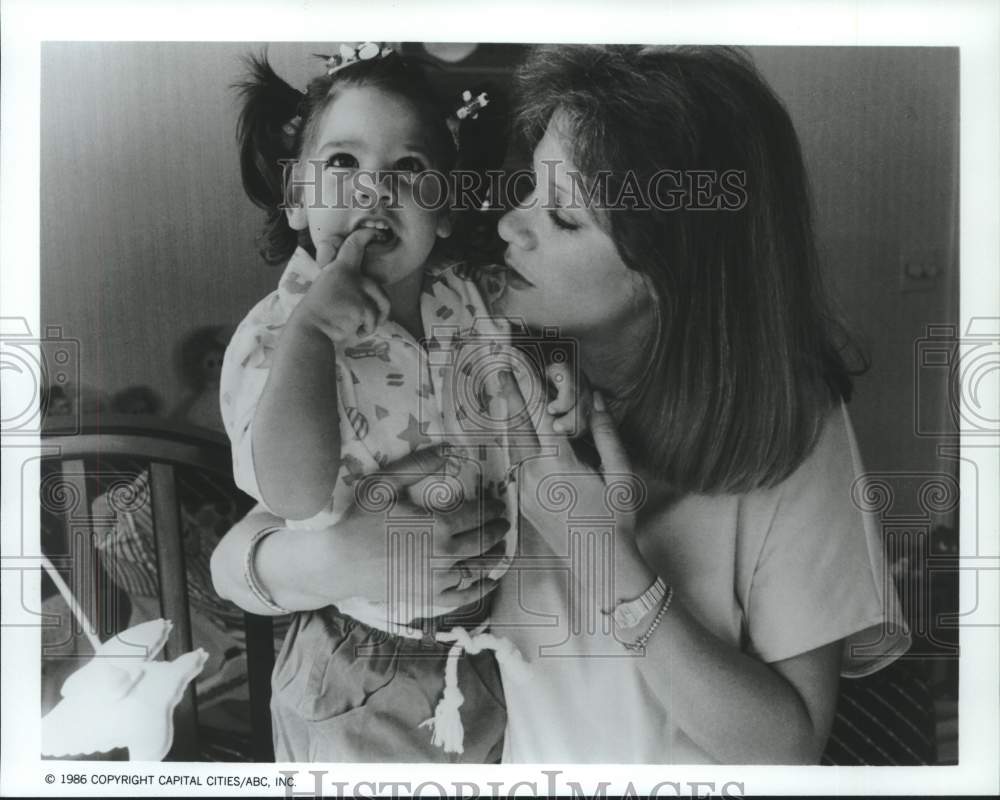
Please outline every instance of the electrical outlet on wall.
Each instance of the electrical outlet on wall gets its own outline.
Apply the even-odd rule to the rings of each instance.
[[[935,249],[911,249],[902,251],[899,264],[900,274],[900,292],[928,291],[937,287],[941,280],[944,270],[943,252]]]

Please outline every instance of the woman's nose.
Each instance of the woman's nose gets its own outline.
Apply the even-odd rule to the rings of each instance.
[[[536,243],[535,236],[528,226],[525,216],[525,209],[515,208],[505,213],[498,223],[498,233],[502,239],[522,249],[528,250],[533,249]]]

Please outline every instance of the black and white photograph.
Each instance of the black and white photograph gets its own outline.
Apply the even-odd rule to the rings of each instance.
[[[123,9],[120,34],[89,16],[79,34],[22,3],[4,3],[3,252],[3,793],[27,795],[488,796],[531,794],[747,796],[780,787],[799,793],[993,792],[997,787],[997,463],[1000,452],[1000,330],[997,76],[997,7],[957,2],[953,28],[941,8],[900,6],[900,35],[870,36],[856,7],[831,13],[837,32],[739,34],[704,10],[693,18],[633,5],[633,28],[564,26],[568,5],[491,36],[490,8],[454,14],[463,37],[428,22],[456,7],[423,3],[414,29],[353,8],[347,24],[323,7],[215,4],[211,12],[178,2],[147,14]],[[11,44],[19,25],[35,32],[34,48]],[[186,13],[204,26],[181,34]]]

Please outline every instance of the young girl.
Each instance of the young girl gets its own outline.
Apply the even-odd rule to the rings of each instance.
[[[265,60],[251,60],[239,130],[244,186],[253,201],[268,211],[262,255],[272,263],[288,260],[277,290],[257,304],[237,330],[226,353],[221,385],[223,418],[233,443],[236,483],[292,525],[327,527],[356,502],[377,502],[378,489],[363,478],[415,450],[446,439],[451,445],[449,486],[418,484],[424,505],[438,493],[505,506],[511,527],[517,521],[516,492],[506,492],[511,443],[498,379],[513,372],[522,384],[529,377],[505,356],[508,327],[490,318],[483,298],[460,264],[442,262],[435,246],[452,232],[448,208],[428,203],[421,186],[441,191],[441,181],[422,181],[430,169],[445,176],[456,162],[458,144],[421,71],[396,53],[367,44],[327,60],[327,70],[301,95],[276,75]],[[332,607],[296,617],[275,667],[273,710],[277,760],[292,761],[459,760],[480,762],[498,759],[505,720],[495,666],[486,653],[459,659],[463,649],[496,649],[499,657],[517,658],[507,641],[485,634],[486,603],[470,611],[345,598]],[[280,610],[253,579],[253,544],[246,561],[248,579],[262,602]],[[496,551],[512,553],[515,528]],[[461,116],[472,117],[483,107],[479,97]],[[452,626],[474,629],[471,641],[464,631],[447,631]],[[507,568],[504,560],[489,576],[495,578]]]

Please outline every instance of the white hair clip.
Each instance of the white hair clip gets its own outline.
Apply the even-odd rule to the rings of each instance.
[[[456,149],[459,149],[459,130],[461,121],[468,118],[477,119],[479,111],[486,107],[490,101],[485,91],[474,98],[469,90],[464,90],[461,96],[462,103],[446,121],[448,127],[452,135]]]
[[[478,118],[478,112],[487,106],[489,102],[488,95],[484,92],[474,98],[469,90],[465,90],[462,94],[463,105],[456,110],[455,115],[459,120],[463,120],[471,116],[472,120]]]
[[[354,46],[341,44],[339,48],[339,54],[331,56],[326,60],[327,75],[331,76],[339,70],[358,62],[372,60],[388,56],[394,51],[389,47],[384,47],[374,42],[365,42]]]

